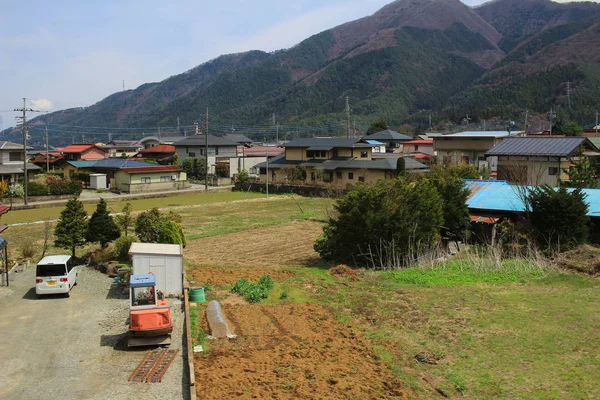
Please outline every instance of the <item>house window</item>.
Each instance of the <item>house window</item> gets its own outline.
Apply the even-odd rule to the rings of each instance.
[[[348,180],[352,180],[354,179],[354,175],[353,172],[349,172],[348,175]]]
[[[196,157],[196,153],[195,152],[191,152],[187,154],[189,155],[187,156],[192,157]]]
[[[185,148],[185,152],[188,153],[189,153],[189,148],[187,145]]]
[[[22,152],[10,152],[9,155],[9,161],[22,161]]]
[[[342,172],[338,171],[336,173],[336,178],[341,180],[342,178]]]
[[[141,183],[144,184],[150,184],[151,182],[151,178],[149,177],[142,177],[141,179]]]
[[[171,182],[171,176],[161,176],[160,178],[160,182]]]
[[[418,151],[419,146],[417,144],[416,146],[415,144],[414,149],[415,152]]]
[[[360,156],[362,158],[367,158],[368,156],[368,152],[366,151],[361,151]]]
[[[218,155],[219,153],[219,148],[217,147],[215,147],[215,155]]]
[[[364,182],[365,180],[364,176],[360,176],[358,179],[359,182]]]
[[[559,168],[555,167],[549,167],[548,172],[549,175],[551,176],[555,176],[559,174]]]
[[[200,155],[203,156],[204,156],[204,148],[200,148]]]
[[[312,158],[326,158],[327,154],[327,152],[325,151],[308,151],[307,149],[306,155],[307,153],[307,158],[311,159]]]

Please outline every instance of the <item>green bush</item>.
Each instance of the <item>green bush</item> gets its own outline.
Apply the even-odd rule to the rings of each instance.
[[[133,236],[122,236],[115,240],[114,245],[114,255],[117,260],[122,261],[129,261],[129,256],[128,251],[131,246],[136,240]]]
[[[30,182],[28,182],[27,188],[28,196],[46,196],[49,194],[49,190],[48,186],[34,181]]]
[[[243,297],[250,303],[256,303],[263,299],[265,299],[268,297],[269,291],[274,285],[273,279],[268,275],[263,275],[256,284],[245,279],[241,279],[236,282],[232,288],[230,292],[239,294]]]

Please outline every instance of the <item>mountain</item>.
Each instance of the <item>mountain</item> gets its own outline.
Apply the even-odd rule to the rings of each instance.
[[[176,126],[179,118],[182,124],[191,125],[210,107],[212,132],[229,129],[232,123],[247,126],[270,126],[272,113],[277,113],[279,120],[286,125],[321,124],[326,132],[333,133],[343,129],[339,124],[325,121],[342,121],[348,95],[354,117],[367,123],[381,118],[398,125],[404,121],[416,122],[424,109],[438,111],[438,117],[460,120],[465,112],[480,118],[501,117],[521,112],[525,107],[540,113],[551,105],[563,105],[565,85],[570,81],[571,99],[582,107],[581,113],[589,111],[600,80],[599,57],[593,50],[600,40],[600,5],[593,3],[555,3],[548,0],[497,0],[472,9],[457,0],[397,0],[370,16],[341,25],[308,38],[292,48],[271,53],[256,51],[221,56],[184,73],[157,83],[149,83],[132,90],[116,93],[87,108],[67,110],[33,119],[33,131],[47,121],[55,125],[140,128],[155,130],[157,126]]]

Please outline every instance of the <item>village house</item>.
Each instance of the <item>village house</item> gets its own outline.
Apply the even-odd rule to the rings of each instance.
[[[412,140],[412,137],[405,135],[395,131],[389,130],[385,130],[363,137],[363,139],[368,140],[375,140],[379,142],[384,143],[386,148],[386,152],[390,153],[397,152],[402,152],[404,142]]]
[[[176,166],[156,166],[137,167],[133,168],[126,167],[119,170],[114,174],[114,185],[111,181],[111,187],[122,193],[144,193],[171,190],[179,190],[187,188],[190,186],[187,180],[186,173]]]
[[[566,181],[570,180],[568,170],[583,157],[589,157],[597,159],[600,155],[597,147],[586,137],[511,137],[504,140],[485,154],[489,157],[496,157],[498,165],[497,172],[497,178],[514,184],[559,186],[559,181]]]
[[[467,131],[458,133],[433,137],[433,149],[437,155],[437,164],[443,166],[467,164],[475,165],[479,170],[486,169],[492,173],[496,172],[497,166],[497,159],[494,157],[486,157],[486,153],[504,139],[510,136],[516,136],[522,134],[522,132],[509,133],[508,131]]]
[[[42,152],[37,154],[36,157],[31,160],[31,163],[36,165],[43,170],[47,172],[47,169],[53,170],[56,168],[61,168],[64,163],[64,156],[60,152],[57,151],[53,152]]]
[[[69,146],[62,148],[57,149],[63,156],[66,161],[82,161],[101,160],[107,158],[107,151],[98,146],[94,144],[70,144]]]
[[[6,182],[10,184],[18,182],[18,180],[23,178],[24,157],[23,146],[24,145],[6,141],[0,141],[0,178],[2,182]],[[28,179],[33,179],[33,176],[42,169],[36,165],[28,162],[26,166]]]
[[[161,144],[167,144],[172,145],[177,142],[186,139],[187,136],[163,136],[159,137],[153,136],[149,136],[141,139],[139,141],[143,148],[149,148]]]
[[[175,153],[176,153],[174,145],[162,144],[161,144],[141,150],[133,157],[131,159],[142,161],[150,160],[155,161],[160,163],[171,162]]]
[[[238,157],[234,158],[230,158],[230,177],[232,178],[243,170],[247,171],[251,178],[259,178],[259,170],[256,166],[262,163],[266,162],[267,158],[272,159],[280,155],[285,151],[282,147],[272,146],[253,146],[255,147],[238,146]]]
[[[368,143],[363,139],[351,138],[304,138],[293,140],[283,145],[285,153],[257,166],[260,170],[260,182],[266,182],[268,166],[269,182],[280,183],[292,181],[302,181],[306,183],[317,183],[321,182],[330,184],[343,185],[350,183],[363,182],[373,183],[380,179],[391,178],[396,176],[397,157],[391,158],[373,159],[372,145]],[[426,166],[407,157],[406,162],[406,170],[408,173],[427,170]]]
[[[216,163],[229,163],[230,158],[234,158],[238,156],[237,149],[238,143],[222,137],[208,135],[208,157],[209,173],[214,174]],[[179,159],[180,166],[186,158],[195,158],[204,162],[206,146],[206,139],[204,135],[194,135],[174,143],[175,148]]]
[[[135,140],[111,140],[110,142],[102,146],[101,147],[108,152],[108,157],[114,158],[123,156],[128,157],[134,156],[140,150],[144,149],[144,147],[139,141]]]

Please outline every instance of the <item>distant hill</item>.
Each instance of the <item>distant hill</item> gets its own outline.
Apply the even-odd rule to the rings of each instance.
[[[467,7],[458,0],[397,0],[370,16],[344,24],[310,37],[292,48],[271,53],[256,51],[222,56],[161,82],[142,85],[136,89],[116,93],[90,107],[63,111],[34,119],[33,123],[40,126],[47,120],[56,125],[141,128],[155,129],[159,126],[176,126],[178,117],[185,124],[192,124],[210,107],[212,123],[258,125],[268,125],[273,112],[282,123],[297,124],[343,119],[346,95],[351,99],[352,114],[361,121],[366,122],[382,119],[399,124],[403,121],[416,121],[423,110],[436,110],[436,117],[459,120],[466,112],[479,118],[504,117],[520,114],[526,107],[540,113],[552,106],[565,107],[565,85],[571,81],[571,99],[577,106],[571,116],[584,118],[593,107],[600,79],[600,55],[595,51],[600,40],[600,5],[595,3],[555,3],[548,0],[496,0],[476,8]]]

